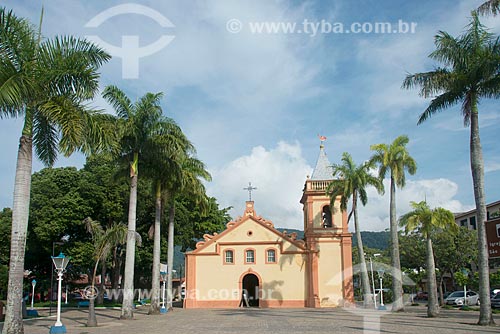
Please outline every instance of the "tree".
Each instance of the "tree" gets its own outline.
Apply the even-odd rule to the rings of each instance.
[[[93,259],[95,263],[91,279],[91,290],[92,295],[87,296],[89,299],[89,310],[88,314],[87,327],[97,327],[97,321],[95,311],[95,298],[97,297],[97,293],[95,293],[95,280],[99,263],[101,261],[106,261],[106,259],[109,255],[112,248],[119,244],[123,244],[126,242],[127,232],[126,226],[122,224],[114,224],[107,229],[103,229],[99,222],[94,221],[90,218],[86,218],[84,221],[87,231],[91,234],[94,248]]]
[[[396,187],[403,188],[406,182],[405,170],[412,175],[416,173],[417,166],[415,161],[409,154],[406,147],[410,139],[405,135],[401,135],[394,140],[390,145],[384,144],[377,144],[370,147],[375,153],[370,160],[370,162],[379,166],[379,177],[381,181],[385,179],[387,172],[390,172],[390,228],[391,252],[392,266],[391,270],[392,282],[392,290],[394,298],[394,302],[392,306],[392,311],[396,312],[404,310],[404,306],[402,298],[397,297],[403,295],[402,278],[399,249],[398,230],[398,225],[396,217]]]
[[[181,178],[181,166],[178,161],[179,157],[185,154],[188,149],[193,149],[192,145],[187,139],[178,126],[170,118],[162,118],[158,123],[150,141],[151,146],[144,150],[145,170],[146,175],[153,180],[153,191],[155,198],[155,218],[153,227],[154,233],[153,258],[151,302],[148,314],[158,314],[160,310],[160,277],[161,219],[163,212],[163,203],[166,198],[169,187],[173,180]],[[169,273],[173,268],[173,261],[169,262]],[[169,241],[168,246],[170,251],[171,245],[173,253],[173,246]]]
[[[345,151],[342,156],[342,164],[334,164],[332,167],[334,177],[340,177],[333,180],[329,185],[326,192],[330,199],[332,209],[336,200],[340,195],[340,208],[343,212],[347,210],[348,202],[352,197],[352,209],[348,217],[348,222],[353,214],[354,216],[355,232],[356,236],[361,275],[361,283],[362,283],[364,307],[371,303],[371,297],[369,280],[364,253],[363,244],[359,227],[358,218],[358,199],[361,200],[362,206],[366,205],[368,199],[366,189],[367,186],[374,186],[380,193],[383,192],[383,186],[381,181],[370,174],[370,169],[374,167],[371,162],[366,162],[358,166],[354,163],[350,154]]]
[[[171,307],[173,295],[172,290],[172,269],[174,266],[174,246],[175,200],[178,195],[182,193],[192,198],[201,212],[206,213],[209,207],[209,202],[202,180],[211,181],[211,176],[206,169],[204,163],[193,156],[194,152],[194,148],[191,152],[187,152],[183,155],[179,156],[180,173],[179,178],[171,180],[170,187],[168,191],[171,203],[169,213],[168,238],[168,246],[167,261],[169,268],[167,278],[167,292],[169,307]]]
[[[500,13],[500,0],[489,0],[484,3],[480,6],[478,8],[478,13],[482,15],[486,15],[491,14],[495,15],[495,16]]]
[[[29,211],[33,147],[36,155],[43,163],[49,166],[53,164],[59,152],[69,155],[77,149],[87,154],[93,149],[102,149],[108,144],[109,134],[114,133],[102,122],[110,118],[87,108],[84,103],[93,98],[98,88],[98,68],[111,57],[92,43],[69,36],[45,40],[41,39],[41,22],[38,34],[27,20],[18,17],[11,11],[0,7],[0,117],[25,117],[19,145],[15,177],[8,291],[7,308],[3,333],[24,333],[21,305],[25,250]]]
[[[480,23],[477,13],[472,12],[472,17],[466,31],[460,36],[456,38],[445,32],[439,32],[435,39],[436,50],[430,54],[430,58],[445,65],[429,72],[412,74],[407,76],[403,83],[404,88],[420,87],[420,95],[426,98],[432,98],[430,104],[420,116],[418,124],[422,123],[438,112],[460,103],[465,126],[470,126],[470,158],[477,217],[477,227],[479,252],[480,310],[479,325],[493,325],[490,296],[488,256],[485,226],[486,212],[484,181],[484,165],[479,130],[478,105],[481,98],[500,98],[500,42]]]
[[[133,319],[134,277],[135,249],[137,204],[137,187],[139,171],[139,163],[145,151],[150,145],[152,136],[162,112],[160,103],[163,93],[148,93],[143,96],[134,103],[130,100],[122,90],[115,86],[107,86],[103,92],[103,96],[113,107],[117,113],[120,135],[120,155],[127,163],[129,167],[130,185],[129,207],[128,218],[128,234],[127,239],[123,294],[123,301],[121,314],[121,318],[126,319]]]
[[[400,226],[404,227],[407,232],[418,230],[426,240],[426,262],[428,289],[429,287],[428,307],[427,311],[428,317],[436,317],[439,313],[437,293],[436,271],[432,243],[432,236],[435,231],[445,230],[448,231],[457,231],[458,227],[455,222],[453,213],[448,210],[441,208],[437,208],[431,209],[425,201],[418,202],[411,202],[411,205],[414,210],[400,217]]]
[[[4,299],[7,290],[8,276],[8,268],[10,245],[10,238],[8,242],[4,242],[0,243],[0,299]],[[4,236],[8,236],[11,234],[12,216],[12,211],[8,208],[4,208],[0,213],[0,235]]]
[[[444,304],[443,291],[443,282],[446,274],[452,275],[456,272],[472,266],[477,266],[477,255],[478,251],[477,242],[477,232],[464,227],[459,227],[456,229],[439,231],[433,234],[433,245],[438,283],[441,304]]]

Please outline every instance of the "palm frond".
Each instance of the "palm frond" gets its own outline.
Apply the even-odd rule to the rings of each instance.
[[[132,115],[131,116],[132,110],[132,104],[130,100],[123,91],[114,85],[110,85],[105,88],[102,94],[103,98],[110,103],[116,112],[118,117],[124,119],[129,119]]]
[[[500,0],[489,0],[479,6],[477,10],[479,14],[483,15],[487,15],[491,14],[495,16],[499,14],[500,12]]]

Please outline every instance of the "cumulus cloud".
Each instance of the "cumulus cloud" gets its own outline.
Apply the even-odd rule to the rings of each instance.
[[[220,204],[225,207],[234,206],[230,213],[235,218],[243,213],[248,196],[248,192],[242,189],[250,182],[257,188],[252,194],[252,198],[255,202],[255,208],[258,214],[273,221],[275,226],[302,229],[302,210],[300,200],[306,176],[311,174],[312,168],[302,156],[301,148],[298,142],[290,143],[282,141],[273,148],[268,149],[262,146],[257,146],[253,148],[250,154],[237,158],[221,168],[212,172],[213,181],[208,187],[209,194],[218,198]]]
[[[474,208],[471,206],[465,205],[455,198],[458,193],[459,187],[454,181],[444,178],[420,180],[415,181],[411,180],[407,181],[405,188],[401,189],[396,189],[396,199],[397,217],[398,217],[413,209],[409,206],[411,201],[418,202],[426,200],[430,207],[442,207],[455,213],[467,211]],[[361,230],[365,231],[380,231],[389,228],[390,180],[386,179],[383,184],[386,190],[385,195],[379,195],[374,188],[368,188],[368,204],[364,207],[359,207],[360,225]],[[352,225],[349,229],[353,230]]]

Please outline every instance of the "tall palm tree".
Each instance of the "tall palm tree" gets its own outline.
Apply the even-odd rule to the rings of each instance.
[[[162,113],[160,100],[164,94],[160,93],[155,94],[151,93],[146,94],[133,103],[131,101],[122,90],[115,86],[107,86],[103,92],[103,96],[113,107],[117,114],[119,127],[120,145],[120,155],[127,163],[129,167],[130,187],[128,222],[128,228],[124,277],[123,294],[123,300],[121,314],[122,319],[133,319],[134,279],[135,249],[136,229],[137,189],[139,170],[139,163],[142,156],[148,147]]]
[[[484,3],[480,6],[478,8],[478,13],[482,15],[486,15],[491,14],[495,15],[495,16],[500,13],[500,0],[489,0]]]
[[[404,310],[404,306],[402,298],[403,294],[402,277],[399,252],[398,225],[396,217],[396,187],[403,188],[406,182],[405,171],[412,175],[416,173],[417,166],[415,161],[409,154],[406,147],[409,141],[408,136],[402,135],[394,140],[390,145],[384,144],[377,144],[370,147],[375,153],[369,161],[379,166],[379,179],[384,180],[388,172],[390,172],[390,217],[391,261],[392,289],[394,300],[392,307],[392,311],[396,312]]]
[[[191,149],[192,145],[187,139],[175,122],[168,118],[162,118],[157,125],[151,140],[149,141],[150,145],[144,152],[145,170],[145,175],[153,181],[153,192],[155,196],[155,221],[153,227],[154,234],[153,257],[152,280],[151,302],[148,314],[158,314],[160,310],[160,263],[161,219],[164,210],[163,205],[167,196],[167,190],[172,180],[179,179],[181,175],[180,171],[181,167],[178,162],[179,156],[184,155],[186,150]]]
[[[425,201],[417,202],[410,202],[413,210],[400,217],[399,223],[401,227],[404,227],[407,233],[418,230],[426,240],[426,250],[427,258],[426,262],[428,289],[429,293],[427,313],[429,317],[436,317],[439,313],[439,308],[437,294],[437,285],[435,267],[434,254],[432,244],[432,236],[434,232],[444,230],[458,232],[458,227],[455,221],[453,213],[448,210],[438,207],[431,210]]]
[[[92,277],[90,293],[91,291],[92,295],[87,296],[89,299],[89,310],[87,323],[87,327],[97,327],[97,321],[95,311],[95,298],[97,297],[97,293],[95,293],[95,280],[99,263],[101,260],[105,262],[112,248],[125,243],[127,235],[127,227],[122,224],[114,224],[104,230],[99,222],[94,221],[90,218],[86,218],[84,221],[87,231],[91,234],[94,248],[93,256],[95,263]],[[105,280],[103,276],[101,280]]]
[[[435,114],[460,103],[465,126],[470,126],[470,160],[477,216],[477,224],[479,255],[479,293],[481,302],[479,324],[488,325],[493,323],[491,309],[487,242],[485,229],[486,211],[484,183],[484,164],[479,132],[478,105],[481,98],[500,98],[500,43],[498,38],[494,36],[480,23],[477,13],[472,12],[472,17],[466,31],[460,36],[455,38],[445,32],[440,32],[435,38],[436,49],[428,56],[444,65],[429,72],[412,74],[407,76],[403,83],[404,88],[420,87],[420,95],[426,98],[432,97],[430,104],[420,116],[418,124],[422,123]]]
[[[18,150],[14,191],[12,226],[7,308],[3,333],[24,333],[21,305],[25,250],[29,211],[33,150],[35,147],[35,154],[45,165],[50,166],[54,163],[60,151],[68,156],[77,149],[87,154],[93,149],[104,149],[112,140],[112,125],[111,118],[96,111],[88,109],[84,103],[93,98],[98,89],[98,68],[111,57],[92,43],[69,36],[43,40],[41,36],[41,19],[38,33],[29,22],[0,7],[0,117],[24,117],[24,122]]]
[[[195,152],[194,147],[179,157],[178,163],[180,164],[180,177],[176,179],[172,178],[168,192],[170,202],[168,232],[168,238],[167,261],[168,265],[167,286],[167,295],[168,307],[172,308],[172,300],[173,296],[172,287],[172,270],[174,266],[174,232],[175,210],[175,200],[178,195],[183,194],[188,195],[196,201],[198,210],[207,211],[209,202],[202,180],[211,181],[211,176],[207,170],[203,162],[194,157]]]
[[[368,199],[366,189],[367,186],[374,186],[380,194],[383,192],[383,186],[381,181],[377,177],[370,175],[370,170],[374,165],[370,162],[366,162],[358,166],[354,163],[350,154],[345,151],[342,156],[342,164],[335,164],[332,166],[333,176],[339,178],[332,181],[327,188],[327,194],[330,198],[332,209],[338,196],[340,196],[340,208],[343,212],[347,210],[348,202],[352,197],[352,209],[348,216],[348,222],[353,214],[354,216],[355,232],[358,245],[358,253],[360,266],[364,305],[365,307],[371,304],[372,297],[364,253],[363,245],[358,220],[358,199],[361,200],[362,206],[366,205]]]

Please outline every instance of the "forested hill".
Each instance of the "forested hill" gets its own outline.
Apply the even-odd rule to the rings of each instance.
[[[388,248],[389,240],[389,232],[387,231],[376,232],[368,231],[362,231],[361,235],[364,247],[373,248],[384,250]],[[297,233],[297,239],[303,239],[304,235],[304,232],[300,230],[287,228],[276,228],[281,232],[286,230],[288,234],[293,233],[293,232]],[[357,246],[357,242],[355,237],[353,235],[353,246]]]

